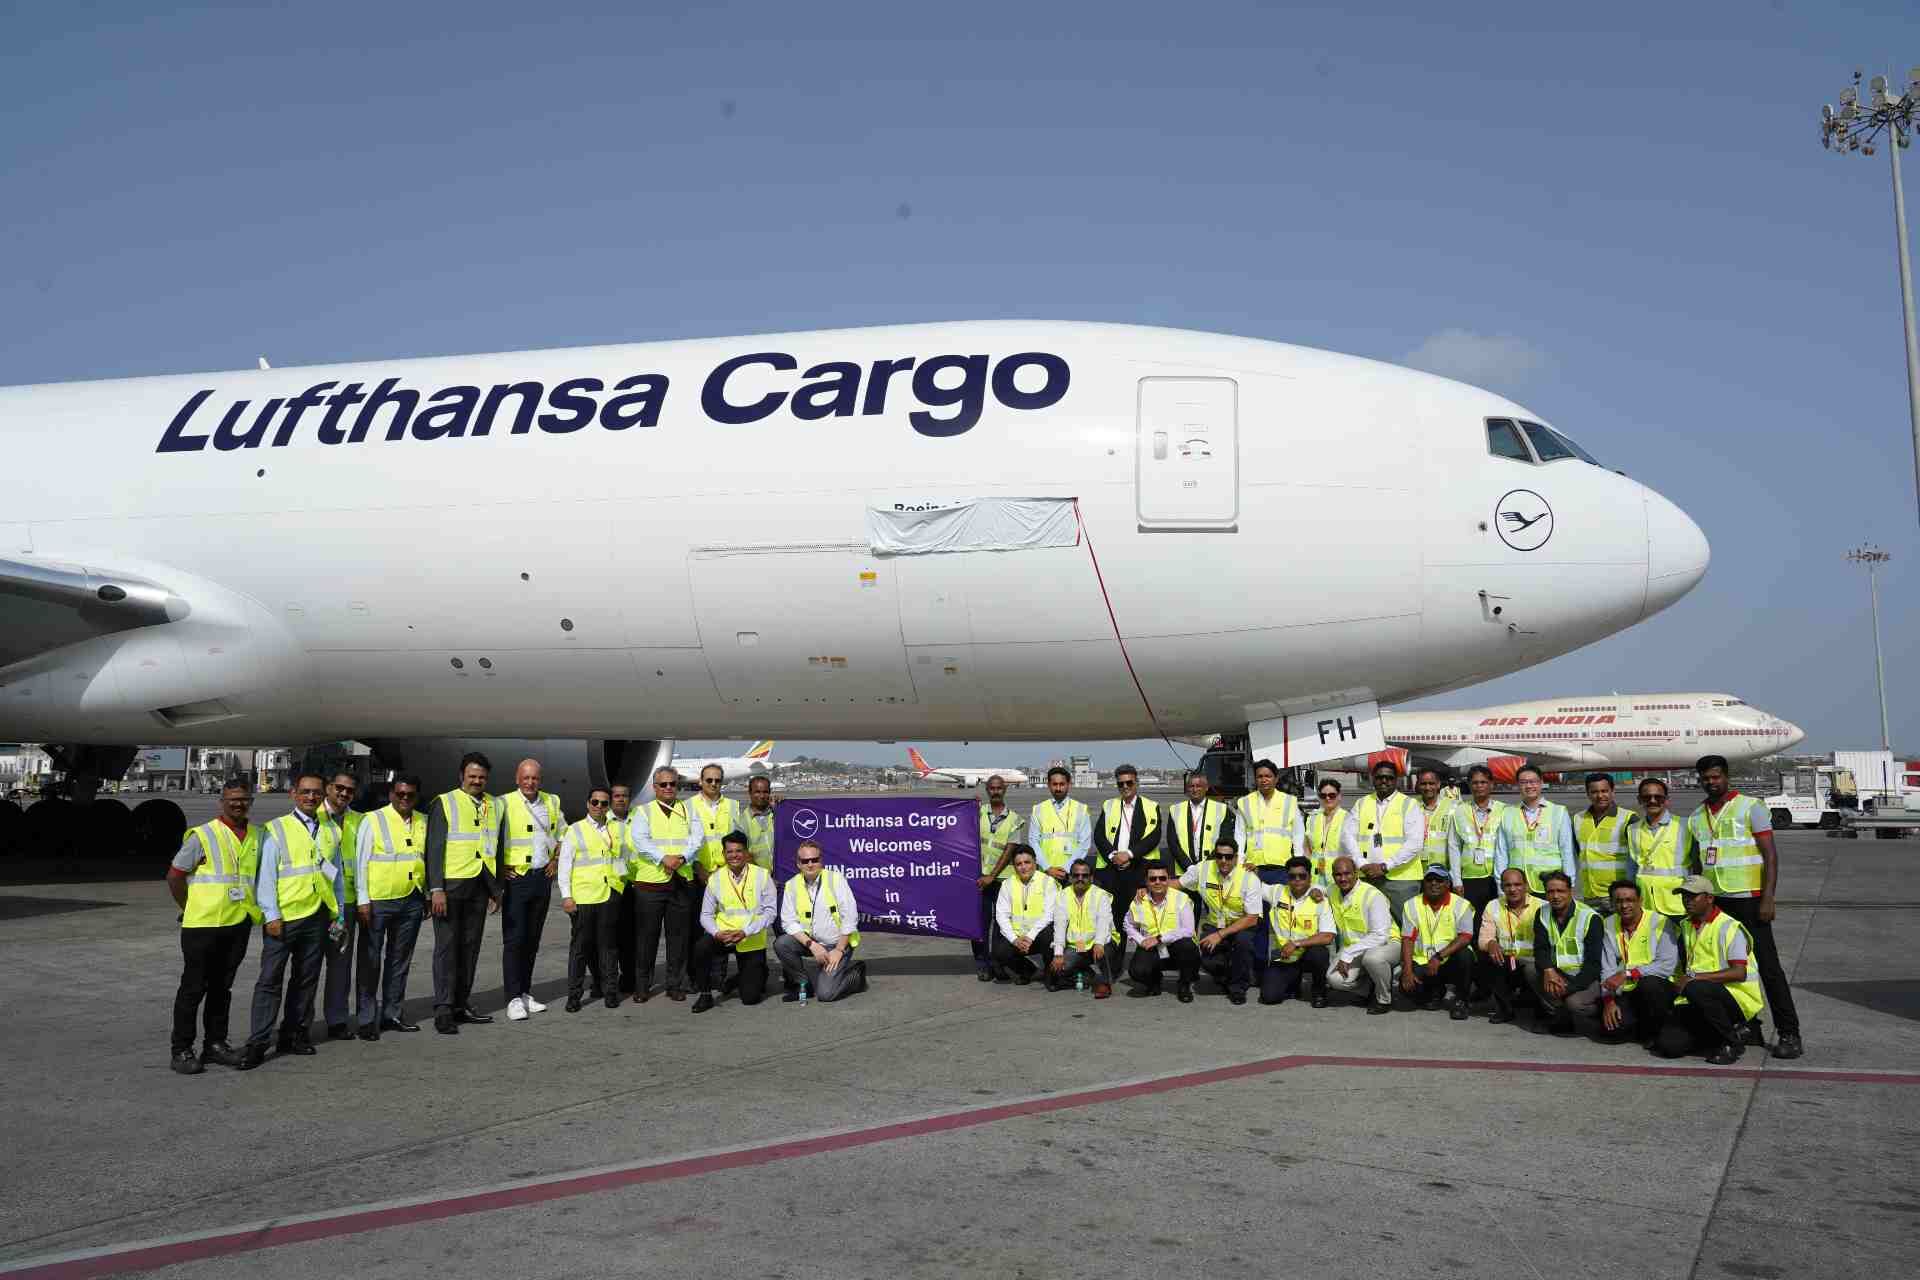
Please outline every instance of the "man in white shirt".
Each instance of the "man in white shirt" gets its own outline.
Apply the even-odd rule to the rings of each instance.
[[[722,868],[708,875],[700,911],[700,931],[692,944],[691,977],[698,995],[691,1012],[703,1014],[716,1006],[711,989],[717,964],[731,953],[739,963],[738,994],[741,1005],[753,1006],[764,1000],[767,978],[766,954],[770,927],[778,908],[770,874],[750,861],[748,838],[737,830],[722,837]]]
[[[1053,958],[1049,966],[1049,986],[1060,990],[1080,971],[1090,971],[1095,999],[1109,998],[1118,950],[1113,944],[1115,931],[1113,897],[1105,890],[1093,884],[1093,870],[1086,859],[1076,859],[1069,867],[1069,887],[1060,897],[1054,923]]]
[[[588,792],[588,816],[568,829],[560,846],[556,880],[564,911],[571,919],[568,962],[567,1012],[580,1012],[587,973],[593,974],[594,991],[601,994],[607,1008],[618,1007],[622,1000],[617,989],[617,925],[619,905],[625,886],[626,841],[622,826],[609,820],[611,793],[608,788],[595,786]]]
[[[1302,823],[1306,854],[1313,861],[1315,885],[1325,890],[1333,884],[1332,868],[1336,858],[1343,856],[1353,859],[1357,868],[1359,852],[1355,836],[1356,826],[1351,814],[1341,807],[1342,788],[1339,780],[1327,778],[1319,781],[1316,788],[1320,806]]]
[[[1270,959],[1261,978],[1260,1004],[1272,1006],[1300,993],[1303,985],[1310,985],[1313,1008],[1326,1009],[1330,958],[1329,951],[1337,936],[1334,919],[1324,895],[1313,892],[1311,860],[1298,855],[1284,863],[1285,885],[1265,886],[1262,897],[1269,914]]]
[[[501,911],[502,961],[507,1018],[518,1022],[548,1007],[532,994],[532,975],[551,905],[552,883],[558,871],[556,854],[566,827],[558,797],[542,791],[543,770],[540,762],[529,757],[516,766],[516,789],[500,799],[500,870],[504,883]]]
[[[854,958],[860,943],[857,905],[843,873],[825,867],[821,845],[806,839],[796,849],[797,874],[785,884],[781,902],[779,934],[773,945],[787,982],[782,1002],[798,1002],[802,984],[809,983],[813,998],[827,1003],[868,989],[865,962]]]
[[[1367,882],[1384,892],[1397,910],[1420,895],[1426,830],[1424,812],[1413,798],[1398,790],[1399,769],[1391,760],[1381,760],[1371,770],[1373,792],[1359,799],[1349,817],[1356,825],[1356,839],[1360,848],[1360,872]]]
[[[1337,933],[1337,951],[1332,955],[1328,973],[1328,988],[1368,1001],[1370,1015],[1391,1013],[1393,985],[1400,958],[1399,932],[1393,921],[1391,905],[1385,894],[1360,879],[1355,858],[1344,854],[1335,858],[1332,865],[1333,890],[1329,897]]]
[[[1016,841],[1008,846],[1014,873],[1012,878],[1002,884],[996,903],[996,934],[992,948],[994,981],[1028,985],[1033,979],[1036,961],[1051,955],[1060,889],[1051,877],[1039,872],[1035,851],[1028,845]]]
[[[1200,952],[1194,940],[1192,900],[1185,894],[1171,891],[1172,880],[1164,865],[1149,865],[1145,877],[1145,896],[1136,900],[1129,909],[1124,924],[1125,934],[1136,948],[1129,962],[1129,973],[1135,984],[1129,997],[1148,997],[1160,995],[1163,966],[1171,959],[1179,971],[1178,1000],[1191,1004],[1200,964]]]
[[[1223,837],[1216,842],[1211,861],[1194,864],[1183,873],[1176,884],[1201,903],[1204,915],[1195,942],[1200,954],[1200,965],[1213,980],[1225,988],[1230,1004],[1244,1005],[1247,991],[1255,982],[1254,944],[1265,941],[1259,926],[1264,908],[1262,882],[1255,871],[1240,865],[1236,842]]]
[[[1092,821],[1086,806],[1070,796],[1072,774],[1063,767],[1055,766],[1047,772],[1048,799],[1036,804],[1031,811],[1026,831],[1035,848],[1038,868],[1058,885],[1064,886],[1072,859],[1090,857],[1092,846]]]

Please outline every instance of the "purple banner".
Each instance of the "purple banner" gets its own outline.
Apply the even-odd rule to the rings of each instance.
[[[862,931],[978,939],[980,934],[978,889],[979,845],[978,800],[895,797],[782,798],[776,811],[775,873],[778,890],[796,873],[795,850],[801,840],[814,840],[822,846],[826,866],[842,871],[856,900]]]

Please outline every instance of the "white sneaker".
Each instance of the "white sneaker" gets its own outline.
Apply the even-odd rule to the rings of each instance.
[[[506,1008],[506,1015],[510,1021],[521,1021],[527,1018],[528,1014],[521,998],[517,997],[509,1001]]]
[[[548,1009],[548,1005],[538,1001],[530,995],[526,995],[522,1000],[525,1009],[530,1013],[544,1012]]]

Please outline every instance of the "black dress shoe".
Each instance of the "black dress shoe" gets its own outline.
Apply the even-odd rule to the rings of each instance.
[[[739,988],[739,980],[737,976],[729,976],[723,980],[721,987],[721,995],[737,994]]]
[[[243,1051],[239,1061],[236,1065],[236,1069],[240,1071],[249,1071],[262,1065],[267,1057],[264,1047],[249,1044]]]
[[[200,1061],[204,1065],[211,1064],[232,1067],[238,1066],[241,1055],[225,1041],[208,1043],[203,1048]]]
[[[1011,979],[1014,984],[1022,986],[1028,985],[1032,982],[1032,978],[1030,974],[1020,973],[1014,973]]]
[[[353,1033],[346,1023],[328,1024],[327,1035],[329,1039],[338,1041],[353,1038]]]
[[[1326,1009],[1329,1003],[1327,994],[1323,992],[1318,992],[1313,995],[1311,1002],[1311,1006],[1315,1009]]]
[[[982,969],[976,971],[976,977],[977,981],[984,983],[993,981],[993,975],[991,971],[986,969]]]
[[[1177,992],[1177,999],[1182,1003],[1191,1003],[1194,999],[1192,984],[1188,983],[1180,983]]]
[[[420,1025],[408,1021],[401,1017],[388,1017],[381,1021],[379,1027],[380,1031],[391,1031],[405,1033],[414,1033],[420,1031]]]
[[[171,1055],[170,1064],[171,1070],[178,1074],[191,1075],[204,1073],[204,1065],[190,1048],[175,1052]]]
[[[709,1011],[715,1007],[715,1000],[710,992],[702,992],[692,1006],[691,1012],[696,1014]]]
[[[784,992],[781,997],[782,1002],[796,1002],[800,999],[797,989],[789,989]]]
[[[1003,970],[997,970],[992,973],[991,977],[991,981],[997,984],[1008,984],[1014,982],[1014,977],[1010,972]]]
[[[603,998],[603,991],[600,983],[595,982],[590,985],[587,998],[591,1000],[598,1000]]]
[[[564,1006],[565,1011],[571,1013],[577,1013],[583,1008],[581,998],[570,995],[567,999]]]
[[[1511,1023],[1515,1021],[1515,1016],[1512,1012],[1503,1010],[1496,1010],[1488,1017],[1489,1024],[1494,1025]]]
[[[1771,1050],[1771,1056],[1780,1059],[1798,1059],[1804,1055],[1804,1047],[1800,1036],[1796,1033],[1782,1033]]]
[[[458,1033],[458,1025],[453,1015],[449,1013],[435,1014],[434,1025],[436,1032],[446,1035],[453,1035]]]
[[[297,1056],[313,1056],[317,1054],[317,1049],[307,1037],[303,1035],[292,1039],[280,1052]]]
[[[368,1026],[361,1029],[358,1033],[358,1039],[370,1043],[379,1041],[381,1037],[380,1029],[375,1026]]]
[[[687,999],[687,993],[683,990],[670,990],[666,992],[667,997],[672,1001],[683,1002]]]
[[[1136,985],[1127,992],[1129,998],[1145,998],[1157,996],[1161,993],[1158,987],[1149,987]]]
[[[454,1011],[453,1016],[456,1022],[464,1024],[490,1024],[496,1019],[491,1015],[478,1014],[469,1008],[461,1008]]]
[[[1469,1012],[1466,1002],[1456,999],[1450,1003],[1449,1014],[1450,1020],[1459,1021],[1469,1019]]]
[[[1228,998],[1230,1003],[1237,1006],[1246,1004],[1247,996],[1245,992],[1228,992]]]
[[[1726,1065],[1739,1061],[1744,1054],[1744,1045],[1737,1043],[1728,1043],[1707,1056],[1706,1061],[1711,1064],[1718,1065]]]
[[[621,1003],[621,997],[616,993],[609,993],[604,998],[604,1006],[610,1009],[619,1007]]]
[[[1393,1010],[1392,1002],[1369,1001],[1368,1013],[1370,1016],[1390,1014]]]

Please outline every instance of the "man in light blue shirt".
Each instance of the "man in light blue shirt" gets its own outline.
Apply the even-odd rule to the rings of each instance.
[[[344,884],[337,828],[318,817],[326,780],[310,772],[296,778],[293,787],[294,812],[266,824],[254,896],[264,919],[262,962],[253,997],[251,1033],[237,1068],[248,1071],[262,1064],[279,1015],[278,1052],[306,1057],[316,1052],[307,1034],[326,948],[333,934],[343,931]],[[282,998],[289,959],[293,967],[292,989]]]
[[[1063,767],[1055,766],[1046,774],[1050,798],[1035,805],[1031,811],[1027,830],[1028,838],[1035,850],[1038,867],[1058,883],[1064,883],[1072,861],[1085,858],[1092,864],[1092,824],[1089,811],[1082,802],[1070,798],[1071,773]]]
[[[1574,836],[1570,814],[1563,805],[1542,799],[1543,779],[1540,770],[1528,764],[1519,770],[1517,778],[1521,801],[1506,814],[1494,849],[1495,881],[1512,865],[1526,874],[1531,892],[1544,893],[1543,876],[1554,869],[1563,872],[1572,883],[1577,883]]]

